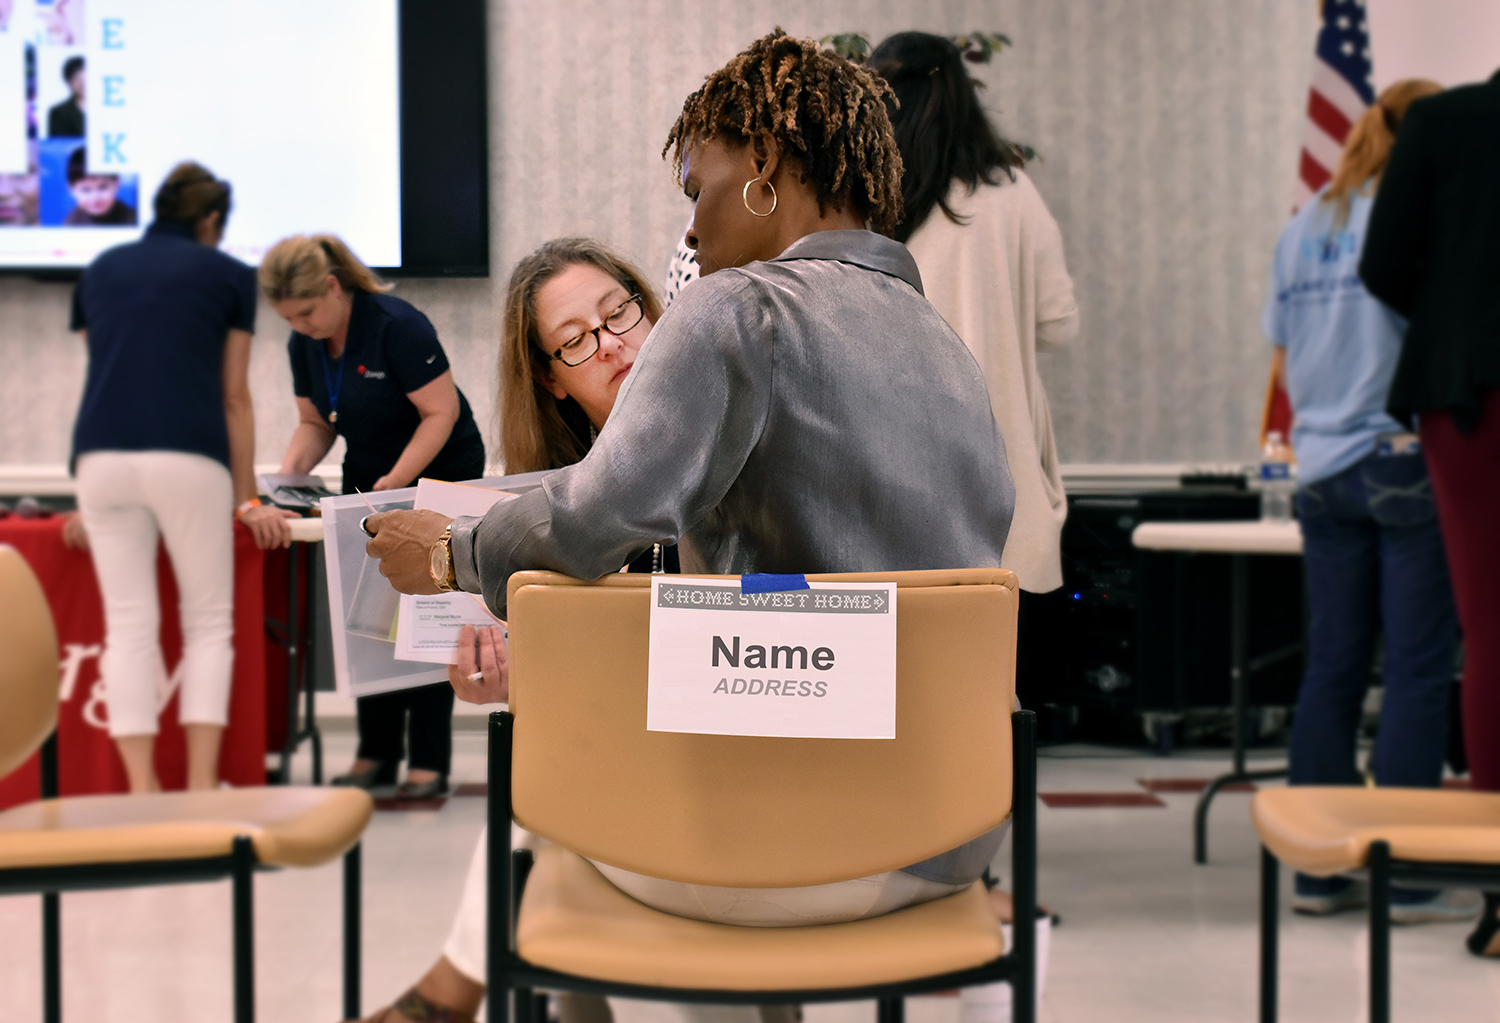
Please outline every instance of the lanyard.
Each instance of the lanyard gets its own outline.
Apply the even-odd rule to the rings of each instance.
[[[329,399],[330,406],[329,423],[336,423],[338,419],[338,413],[337,408],[343,381],[342,372],[343,352],[336,361],[336,371],[330,372],[330,364],[325,345],[319,342],[319,349],[322,360],[322,366],[325,379],[325,386]],[[337,379],[337,386],[333,383]]]

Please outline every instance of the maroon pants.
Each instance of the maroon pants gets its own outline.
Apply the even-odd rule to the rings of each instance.
[[[1446,412],[1423,412],[1420,416],[1420,432],[1444,538],[1457,611],[1464,635],[1465,663],[1462,689],[1465,740],[1473,788],[1500,792],[1500,388],[1487,392],[1478,427],[1468,435],[1460,432]]]

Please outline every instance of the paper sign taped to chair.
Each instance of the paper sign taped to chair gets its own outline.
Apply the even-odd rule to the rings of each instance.
[[[819,738],[888,739],[896,737],[896,585],[892,583],[810,583],[810,588],[784,592],[745,593],[737,581],[656,576],[652,580],[649,644],[647,730],[732,735]]]

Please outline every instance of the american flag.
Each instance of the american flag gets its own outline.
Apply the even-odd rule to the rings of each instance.
[[[1308,116],[1301,153],[1295,208],[1301,208],[1333,175],[1352,124],[1376,101],[1371,81],[1371,61],[1366,0],[1322,0],[1322,26],[1318,36],[1308,104]]]

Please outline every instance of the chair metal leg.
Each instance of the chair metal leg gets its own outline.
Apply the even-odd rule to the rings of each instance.
[[[1279,884],[1279,863],[1271,851],[1263,846],[1261,869],[1260,964],[1260,1023],[1276,1023],[1278,1016],[1278,992]]]
[[[545,1023],[545,1019],[538,1020],[535,1014],[535,1001],[533,989],[518,987],[513,990],[515,1023]]]
[[[278,773],[278,784],[291,785],[291,762],[298,745],[299,724],[298,719],[300,633],[299,612],[299,577],[301,544],[292,543],[287,551],[288,597],[286,625],[286,681],[285,732]]]
[[[343,923],[343,1019],[354,1020],[360,1018],[362,946],[362,876],[361,845],[357,843],[345,854],[343,873],[344,918]]]
[[[43,1007],[45,1023],[61,1023],[61,947],[60,924],[60,895],[55,892],[46,892],[42,897],[43,967]]]
[[[904,1023],[904,999],[899,997],[880,999],[877,1004],[877,1023]]]
[[[253,882],[254,854],[252,840],[247,836],[238,836],[233,840],[232,855],[233,865],[232,884],[234,1023],[253,1023],[255,1014],[254,993],[253,928]]]
[[[1390,1023],[1390,848],[1387,842],[1377,841],[1371,844],[1369,855],[1370,965],[1369,990],[1371,1023]]]
[[[1012,980],[1012,1023],[1035,1023],[1037,1011],[1036,980],[1037,959],[1036,940],[1037,831],[1036,808],[1036,719],[1033,711],[1020,711],[1012,715],[1013,739],[1012,840],[1013,894],[1013,941],[1018,970]]]
[[[312,781],[315,786],[321,786],[323,782],[323,754],[321,734],[316,724],[315,713],[315,692],[313,686],[315,680],[310,677],[308,683],[305,714],[307,720],[312,753]]]
[[[486,1017],[492,1023],[511,1023],[511,986],[508,968],[514,949],[510,836],[511,814],[511,764],[513,717],[507,712],[492,712],[489,718],[487,825],[486,975],[487,998]]]

